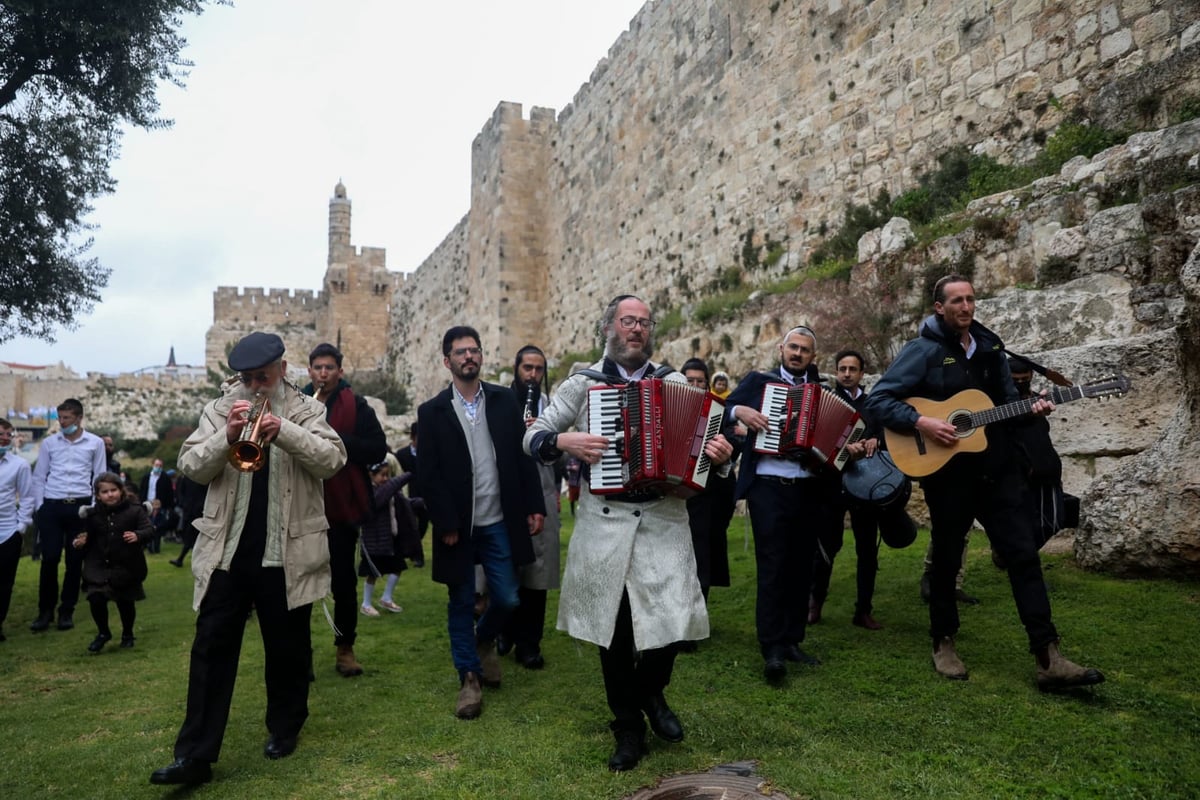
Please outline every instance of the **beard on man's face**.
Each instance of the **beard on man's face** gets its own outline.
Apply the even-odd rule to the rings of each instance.
[[[478,363],[469,359],[461,363],[450,362],[450,369],[453,375],[462,380],[472,380],[478,377],[480,368]]]
[[[637,369],[647,362],[653,355],[654,347],[653,338],[647,331],[641,330],[623,332],[614,325],[609,334],[606,344],[606,355],[614,361],[627,369]],[[635,351],[627,344],[627,338],[636,342],[640,340],[641,345],[639,349]]]

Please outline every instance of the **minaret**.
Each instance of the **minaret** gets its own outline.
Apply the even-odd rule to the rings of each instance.
[[[346,189],[343,183],[339,180],[334,189],[334,195],[329,204],[329,249],[327,263],[332,264],[339,261],[346,261],[343,253],[351,248],[351,202],[347,197]]]

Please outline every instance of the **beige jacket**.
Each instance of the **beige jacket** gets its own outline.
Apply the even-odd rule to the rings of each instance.
[[[330,584],[329,557],[322,481],[336,473],[346,462],[348,456],[339,435],[325,422],[326,406],[286,384],[284,409],[272,408],[272,412],[281,418],[280,432],[269,448],[272,492],[271,503],[279,517],[282,534],[280,543],[289,610],[313,602],[329,593]],[[235,514],[240,473],[227,460],[226,422],[238,382],[227,382],[223,396],[205,405],[198,427],[183,444],[177,465],[186,476],[208,487],[203,515],[192,523],[199,533],[192,556],[192,569],[195,580],[194,608],[198,609],[206,593],[212,573],[222,562],[229,529]]]

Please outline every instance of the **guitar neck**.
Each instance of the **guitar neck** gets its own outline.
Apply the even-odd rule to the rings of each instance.
[[[1043,397],[1039,396],[1035,396],[976,412],[970,414],[971,428],[977,428],[990,424],[1031,414],[1032,405]],[[1075,401],[1085,397],[1082,387],[1055,387],[1051,389],[1047,398],[1057,405]]]

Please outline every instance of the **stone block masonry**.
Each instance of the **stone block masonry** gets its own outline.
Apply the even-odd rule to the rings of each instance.
[[[596,344],[595,321],[608,298],[625,291],[643,295],[658,308],[686,307],[704,297],[721,273],[735,268],[748,283],[772,279],[803,262],[824,231],[839,224],[846,202],[865,203],[885,188],[893,195],[914,187],[939,154],[956,145],[971,146],[1003,160],[1024,160],[1037,152],[1046,135],[1075,110],[1117,128],[1124,121],[1165,124],[1186,100],[1200,95],[1200,5],[1184,0],[1061,3],[1054,0],[859,0],[753,3],[713,0],[654,0],[643,7],[565,110],[532,109],[526,120],[518,103],[501,103],[473,143],[471,206],[464,219],[398,291],[393,304],[389,366],[422,399],[445,383],[436,334],[456,323],[474,324],[484,337],[486,369],[498,375],[518,347],[532,340],[552,355],[586,351]],[[785,257],[764,259],[771,242]]]

